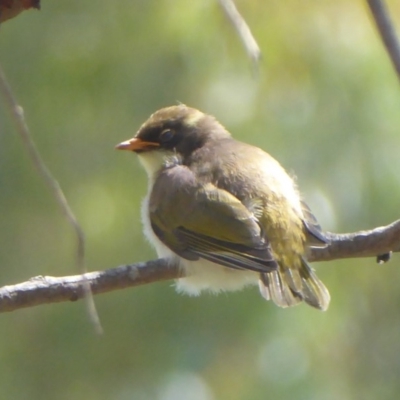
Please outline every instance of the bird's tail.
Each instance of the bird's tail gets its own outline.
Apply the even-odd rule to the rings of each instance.
[[[318,309],[324,311],[329,307],[330,297],[328,290],[312,269],[302,257],[300,268],[280,268],[275,271],[260,274],[259,286],[262,296],[266,299],[271,300],[280,307],[288,307],[293,306],[303,301],[309,305]]]

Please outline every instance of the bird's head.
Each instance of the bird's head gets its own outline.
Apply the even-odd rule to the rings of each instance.
[[[129,150],[138,154],[141,162],[149,175],[150,177],[172,159],[176,158],[183,161],[195,151],[211,141],[229,137],[230,135],[218,122],[215,118],[198,110],[181,104],[161,109],[152,114],[148,120],[142,125],[134,137],[117,145],[116,148],[122,150]]]

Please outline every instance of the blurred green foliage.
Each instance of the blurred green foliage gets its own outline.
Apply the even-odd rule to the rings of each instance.
[[[213,114],[237,137],[266,149],[297,175],[300,188],[326,230],[355,231],[389,223],[399,217],[400,181],[400,94],[397,80],[363,1],[236,0],[238,6],[255,34],[264,55],[256,78],[240,42],[215,0],[148,0],[95,2],[43,0],[41,12],[28,11],[0,26],[1,63],[22,106],[39,150],[62,186],[87,235],[87,264],[92,271],[156,257],[142,235],[140,221],[140,202],[146,191],[146,178],[133,155],[113,151],[114,144],[132,136],[143,121],[155,110],[179,101]],[[400,295],[398,287],[400,257],[396,255],[388,265],[377,266],[372,258],[318,264],[318,274],[331,290],[332,304],[325,314],[302,305],[285,311],[263,301],[255,288],[238,293],[192,298],[176,294],[169,283],[160,283],[95,297],[106,334],[97,338],[87,319],[83,303],[51,305],[0,315],[0,389],[4,399],[206,400],[277,399],[309,400],[396,399],[400,397]],[[53,199],[32,166],[0,98],[0,285],[16,283],[37,275],[74,275],[74,236]],[[400,5],[394,0],[388,3],[399,23]]]

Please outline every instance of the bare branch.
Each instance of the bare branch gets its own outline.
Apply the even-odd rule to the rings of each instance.
[[[396,33],[384,0],[367,0],[370,9],[380,35],[395,69],[398,77],[400,81],[400,45],[398,40],[396,36]]]
[[[400,251],[400,219],[389,225],[366,231],[361,231],[354,233],[337,234],[328,232],[326,234],[331,240],[331,244],[325,248],[313,248],[307,258],[310,262],[315,261],[328,261],[338,259],[360,257],[372,257],[386,254],[387,253]]]
[[[103,271],[87,273],[83,275],[60,277],[40,277],[33,278],[26,282],[0,288],[0,312],[6,312],[42,304],[77,300],[83,298],[85,293],[82,287],[82,282],[87,281],[93,294],[98,294],[140,285],[178,278],[183,276],[177,265],[170,265],[164,258],[146,262],[123,266]],[[357,257],[373,257],[387,253],[400,251],[400,220],[387,226],[376,228],[372,230],[353,233],[341,234],[328,233],[332,243],[324,249],[313,249],[308,257],[308,261],[321,261]]]
[[[167,262],[163,259],[159,259],[152,261],[130,265],[122,266],[104,271],[87,273],[83,275],[68,276],[59,278],[47,276],[40,276],[33,278],[26,282],[10,286],[5,286],[0,289],[0,312],[6,312],[47,303],[52,303],[68,301],[75,301],[84,297],[85,293],[82,286],[82,282],[85,281],[89,283],[93,294],[97,294],[158,281],[173,279],[179,277],[179,271],[177,266],[169,266]]]

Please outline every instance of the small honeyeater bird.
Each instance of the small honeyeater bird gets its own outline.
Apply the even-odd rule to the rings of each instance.
[[[177,105],[158,110],[142,125],[134,137],[117,145],[117,149],[135,151],[148,175],[149,185],[142,207],[142,217],[145,234],[158,253],[159,257],[169,258],[172,263],[178,263],[184,274],[176,283],[177,291],[197,295],[203,291],[217,292],[240,289],[247,285],[258,284],[262,296],[281,307],[293,306],[303,301],[313,307],[326,311],[330,300],[329,292],[305,260],[308,247],[324,247],[328,242],[316,220],[301,198],[294,181],[277,161],[261,149],[233,139],[230,134],[214,117],[184,105]]]

